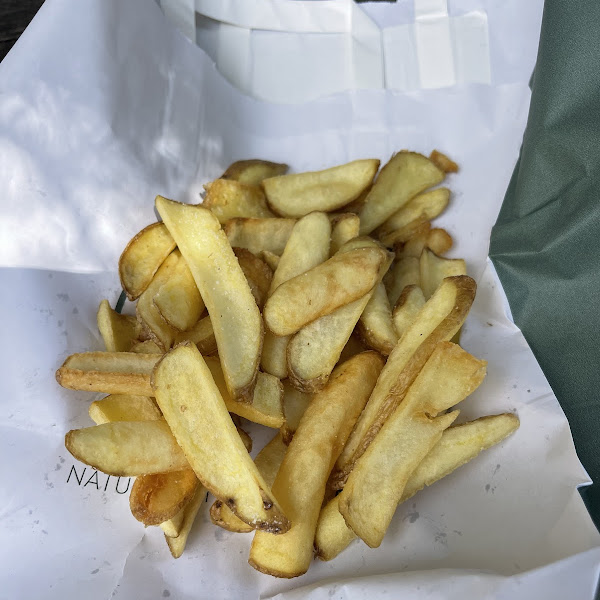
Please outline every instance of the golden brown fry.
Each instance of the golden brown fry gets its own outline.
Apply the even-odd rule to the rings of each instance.
[[[368,234],[381,225],[415,196],[428,188],[438,184],[444,179],[445,174],[433,163],[423,155],[413,152],[401,151],[393,156],[387,164],[383,167],[366,199],[365,203],[359,214],[361,222],[360,235]]]
[[[453,244],[452,238],[445,229],[438,228],[434,228],[430,230],[427,240],[427,247],[438,256],[441,256],[450,250]]]
[[[234,400],[247,401],[251,400],[259,365],[264,331],[262,318],[244,274],[218,221],[210,211],[200,206],[185,205],[157,196],[156,207],[175,240],[191,271],[209,313],[227,386]]]
[[[451,339],[461,326],[465,319],[475,296],[476,284],[472,278],[465,276],[446,278],[433,296],[423,307],[412,324],[406,331],[390,355],[369,401],[338,460],[330,484],[333,489],[342,487],[356,461],[364,452],[387,418],[403,400],[410,386],[439,342]]]
[[[415,285],[407,285],[404,289],[393,310],[392,315],[393,325],[399,339],[415,320],[419,312],[422,308],[426,301],[422,291],[420,287]]]
[[[355,161],[320,171],[308,172],[286,175],[265,179],[262,183],[270,208],[283,217],[300,217],[315,211],[330,211],[338,209],[356,199],[371,183],[379,167],[379,160],[373,159],[366,159]]]
[[[159,525],[163,531],[166,537],[177,537],[180,533],[183,523],[185,512],[186,507],[184,506],[178,513],[171,518],[165,521]]]
[[[180,471],[142,475],[136,478],[131,490],[129,499],[132,516],[147,526],[158,525],[174,517],[192,498],[196,490],[198,482],[194,471],[188,468]]]
[[[285,421],[281,428],[281,433],[283,441],[287,446],[290,443],[303,415],[312,399],[312,394],[303,393],[294,388],[289,382],[284,382],[283,410]]]
[[[206,194],[202,205],[213,212],[222,225],[230,219],[240,217],[263,218],[276,217],[269,209],[263,191],[259,186],[245,184],[234,180],[218,179],[205,186]]]
[[[268,330],[266,330],[263,345],[263,350],[261,360],[261,366],[264,371],[281,379],[285,379],[288,375],[287,362],[287,347],[291,336],[277,336]]]
[[[162,419],[153,421],[113,422],[67,432],[65,438],[65,447],[74,457],[98,470],[110,475],[127,477],[181,470],[189,467],[187,460],[174,438],[166,422]]]
[[[106,299],[100,302],[97,314],[97,322],[99,331],[103,339],[106,350],[111,352],[124,351],[128,351],[133,343],[137,338],[140,332],[140,326],[134,316],[120,314],[113,310]]]
[[[173,557],[178,559],[182,554],[186,545],[188,537],[197,514],[205,499],[206,494],[206,490],[199,482],[196,491],[191,501],[185,506],[184,510],[183,521],[179,530],[177,537],[170,537],[165,534],[165,539]]]
[[[233,248],[234,253],[247,280],[257,305],[261,311],[267,297],[273,277],[273,272],[267,264],[248,250],[244,248]]]
[[[268,251],[280,256],[283,252],[295,223],[295,219],[271,218],[262,219],[246,218],[236,218],[228,221],[224,226],[224,230],[232,247],[244,247],[257,255],[264,251]]]
[[[430,155],[430,160],[439,168],[446,173],[456,173],[459,169],[458,165],[444,154],[435,150],[433,150]]]
[[[133,344],[129,350],[131,352],[146,354],[162,354],[163,350],[154,341],[150,340],[146,340],[142,341],[138,341]]]
[[[152,375],[152,383],[156,399],[176,439],[200,481],[219,499],[223,502],[242,520],[253,527],[277,533],[287,531],[290,525],[245,448],[227,410],[226,405],[207,365],[195,346],[189,342],[175,348],[165,355],[157,365]]]
[[[89,416],[98,425],[104,423],[119,421],[134,421],[157,420],[162,418],[162,414],[153,399],[147,396],[129,395],[124,395],[114,394],[97,401],[91,403],[89,410]]]
[[[160,359],[160,355],[128,352],[89,352],[70,355],[56,373],[57,382],[62,386],[71,389],[101,392],[113,394],[153,395],[150,383],[150,375],[155,364]]]
[[[264,179],[285,174],[289,168],[287,164],[278,163],[257,159],[250,159],[235,162],[228,167],[220,179],[233,180],[250,185],[260,185]]]
[[[426,300],[430,298],[444,278],[461,275],[466,275],[466,265],[464,259],[447,259],[439,257],[429,250],[424,248],[419,261],[420,269],[420,285]]]
[[[198,321],[193,327],[186,331],[180,332],[176,335],[174,344],[176,345],[185,341],[190,341],[196,345],[203,356],[207,356],[213,354],[217,351],[217,345],[211,320],[208,315]]]
[[[360,218],[355,213],[342,213],[340,214],[331,215],[331,223],[332,227],[331,236],[331,244],[330,255],[332,256],[346,243],[359,235],[360,223]]]
[[[138,298],[145,290],[152,280],[156,272],[167,257],[177,246],[163,223],[153,223],[141,231],[130,241],[121,255],[119,262],[119,274],[122,286],[128,297],[132,301]]]
[[[405,287],[411,285],[420,286],[420,272],[419,259],[412,257],[401,258],[396,260],[384,280],[388,294],[388,298],[391,306],[394,306],[397,302]]]
[[[398,337],[393,326],[391,308],[384,284],[381,281],[375,288],[374,292],[361,315],[358,324],[358,332],[368,347],[378,351],[385,356],[389,355],[398,341]]]
[[[273,493],[278,497],[291,521],[291,530],[278,536],[259,531],[255,533],[250,553],[249,564],[259,571],[279,577],[296,577],[307,571],[313,556],[313,539],[329,473],[351,429],[367,399],[381,369],[384,360],[376,353],[368,352],[358,355],[336,368],[326,388],[315,396],[307,409],[289,446],[273,485]]]
[[[267,327],[274,333],[281,336],[290,335],[320,317],[330,314],[336,309],[361,298],[373,289],[379,278],[379,271],[387,261],[387,253],[379,248],[370,247],[337,254],[325,262],[296,277],[287,281],[278,287],[265,304],[264,316]]]

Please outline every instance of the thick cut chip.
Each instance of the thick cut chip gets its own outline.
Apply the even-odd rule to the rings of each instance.
[[[388,294],[388,298],[391,306],[396,304],[405,287],[411,285],[420,286],[420,272],[419,259],[414,257],[408,257],[406,258],[401,258],[395,261],[384,280]]]
[[[287,446],[290,443],[303,415],[311,401],[313,396],[309,394],[301,392],[292,386],[289,382],[284,382],[284,388],[283,403],[284,423],[281,428],[282,439]]]
[[[109,475],[127,477],[181,470],[189,467],[187,459],[175,440],[166,422],[162,419],[153,421],[113,422],[82,429],[69,431],[65,437],[65,447],[77,459]]]
[[[380,268],[388,261],[387,253],[380,248],[366,247],[337,254],[325,262],[302,274],[287,281],[279,286],[266,302],[264,310],[265,323],[272,332],[281,336],[290,335],[318,318],[331,313],[336,309],[359,299],[372,290],[378,281]]]
[[[172,537],[165,534],[165,539],[173,557],[178,558],[182,555],[186,545],[189,534],[198,512],[205,499],[206,493],[206,489],[198,482],[195,494],[190,502],[185,507],[182,522],[177,537]]]
[[[165,521],[159,525],[163,531],[166,537],[177,537],[180,533],[183,523],[185,512],[185,507],[183,507],[178,513],[171,518]]]
[[[152,383],[156,399],[178,443],[200,481],[220,500],[226,504],[240,519],[255,528],[280,533],[287,530],[290,524],[246,450],[242,442],[208,366],[194,345],[188,343],[177,347],[165,355],[157,365],[152,375]]]
[[[355,462],[364,452],[387,418],[403,400],[408,390],[439,342],[450,340],[460,328],[466,317],[475,296],[476,285],[474,280],[466,276],[459,276],[445,279],[433,296],[423,307],[412,324],[406,331],[390,355],[369,401],[357,423],[336,465],[336,471],[332,475],[330,485],[334,488],[342,487]]]
[[[420,287],[415,285],[407,285],[404,289],[393,310],[392,315],[393,325],[399,339],[415,320],[419,312],[422,308],[426,301],[422,291]]]
[[[446,230],[438,228],[431,228],[428,221],[415,232],[415,233],[404,245],[396,246],[396,257],[399,259],[411,257],[419,258],[424,250],[428,248],[438,255],[446,253],[453,246],[453,240]]]
[[[256,380],[263,342],[263,321],[245,276],[218,221],[210,211],[200,206],[185,205],[157,196],[156,201],[157,209],[175,240],[191,271],[209,313],[228,390],[235,400],[250,401]]]
[[[166,282],[162,284],[152,299],[154,304],[165,321],[177,330],[184,331],[190,328],[197,323],[204,309],[204,303],[185,260],[180,259]]]
[[[63,387],[78,390],[102,392],[110,394],[127,394],[153,396],[150,384],[150,374],[161,355],[130,352],[88,352],[70,355],[56,373],[57,382]]]
[[[320,171],[284,175],[267,179],[262,182],[270,208],[283,217],[300,217],[315,211],[333,211],[353,201],[371,184],[379,166],[379,159],[362,159]]]
[[[176,246],[175,242],[163,223],[153,223],[141,231],[130,241],[121,255],[119,262],[119,274],[122,286],[128,297],[132,301],[138,298],[145,290],[152,280],[155,274],[163,262]]]
[[[97,425],[105,423],[119,421],[134,421],[157,420],[162,418],[162,414],[153,399],[147,396],[113,394],[97,401],[91,403],[89,410],[89,416]]]
[[[247,280],[258,307],[262,309],[271,285],[273,273],[267,263],[245,248],[233,248],[234,253]]]
[[[325,493],[326,481],[339,453],[374,385],[383,364],[382,358],[374,351],[358,355],[336,368],[326,388],[315,395],[303,416],[277,474],[272,489],[291,520],[291,529],[284,534],[276,536],[258,530],[255,534],[250,553],[249,564],[259,571],[279,577],[296,577],[306,572],[313,557],[313,542],[317,521]]]
[[[203,356],[214,354],[217,350],[217,345],[210,316],[206,316],[198,321],[193,327],[186,331],[181,332],[176,335],[175,345],[185,341],[190,341],[196,345]]]
[[[272,486],[284,456],[287,450],[287,446],[283,443],[282,438],[279,432],[259,453],[254,460],[256,467],[269,487]],[[235,516],[231,510],[220,500],[216,500],[211,507],[210,512],[211,521],[216,525],[233,532],[246,533],[254,529]]]
[[[355,213],[341,213],[343,214],[332,215],[331,220],[332,229],[331,234],[331,242],[330,255],[332,256],[346,243],[359,235],[360,223],[360,218]]]
[[[228,411],[249,420],[271,428],[280,428],[284,421],[282,406],[283,386],[277,377],[259,371],[251,403],[242,403],[232,400],[226,386],[220,363],[217,358],[205,357],[205,361],[224,400]]]
[[[246,218],[236,218],[230,220],[225,224],[224,229],[231,246],[245,248],[258,255],[265,250],[278,256],[282,254],[295,223],[295,219],[271,218],[262,219]]]
[[[435,164],[442,170],[447,173],[454,173],[458,172],[459,168],[457,164],[444,154],[436,150],[433,150],[430,155],[430,160]]]
[[[445,230],[440,228],[434,228],[430,230],[427,240],[427,247],[439,257],[449,251],[453,244],[453,240],[449,233]]]
[[[100,303],[97,314],[97,322],[99,331],[103,339],[106,350],[110,352],[128,351],[140,333],[140,326],[135,316],[119,314],[110,307],[108,300],[104,299]]]
[[[266,372],[281,379],[288,378],[287,359],[287,347],[291,336],[277,336],[268,330],[265,333],[261,362],[262,369]]]
[[[429,221],[440,215],[444,211],[448,204],[450,196],[450,189],[443,187],[422,193],[416,196],[384,222],[377,230],[378,237],[384,241],[382,237],[393,233],[393,232],[402,230],[416,221]]]
[[[381,225],[417,195],[428,188],[438,184],[444,179],[445,174],[432,162],[421,154],[405,151],[401,151],[394,155],[382,169],[366,199],[365,203],[359,214],[361,222],[360,235],[368,234]]]
[[[238,181],[245,184],[252,185],[260,185],[264,179],[285,174],[288,169],[288,164],[278,163],[257,159],[249,159],[235,162],[228,167],[221,177],[221,179]]]
[[[139,321],[143,324],[151,339],[164,351],[168,350],[171,346],[175,337],[177,330],[165,320],[154,302],[154,299],[164,285],[168,283],[177,270],[179,264],[182,259],[179,251],[175,250],[165,260],[155,275],[151,283],[141,295],[138,300],[136,307],[136,313]]]
[[[267,250],[260,251],[260,258],[266,262],[274,273],[279,265],[280,257],[272,252]]]
[[[462,275],[466,275],[466,265],[464,259],[447,259],[439,257],[429,250],[425,249],[421,255],[420,260],[420,286],[423,292],[425,299],[429,299],[444,279],[447,277]]]
[[[129,351],[132,352],[146,354],[162,354],[163,350],[152,340],[136,341],[131,347]]]
[[[238,217],[267,218],[276,216],[268,209],[263,190],[255,185],[250,185],[233,180],[218,179],[205,186],[207,191],[202,205],[211,210],[222,224],[226,223],[229,219]]]
[[[398,337],[393,326],[391,308],[384,284],[381,281],[376,287],[370,299],[360,317],[358,325],[358,331],[367,346],[379,352],[385,356],[389,355],[398,341]]]
[[[198,481],[193,470],[188,468],[180,471],[142,475],[136,478],[130,494],[130,508],[133,516],[139,521],[148,526],[158,525],[176,516],[180,511],[192,498],[197,488]]]

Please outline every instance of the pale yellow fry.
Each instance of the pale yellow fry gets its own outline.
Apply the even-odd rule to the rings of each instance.
[[[261,361],[261,366],[264,371],[281,379],[288,378],[287,357],[287,347],[291,336],[277,336],[268,330],[265,333]]]
[[[163,531],[166,537],[177,537],[180,533],[183,523],[185,512],[186,507],[184,506],[179,512],[170,519],[165,521],[159,525]]]
[[[267,178],[285,174],[288,169],[288,164],[277,163],[259,159],[249,159],[235,162],[228,167],[221,177],[221,179],[229,179],[234,180],[251,185],[259,185],[263,180]]]
[[[187,460],[174,438],[166,422],[162,419],[153,421],[113,422],[82,429],[69,431],[65,437],[65,446],[74,457],[98,470],[110,475],[126,477],[180,470],[188,468]]]
[[[141,295],[151,282],[156,272],[166,258],[175,248],[176,244],[163,223],[153,223],[141,231],[130,241],[121,255],[119,262],[119,274],[122,286],[130,300],[135,300]]]
[[[430,155],[430,160],[435,164],[442,170],[447,173],[453,173],[458,172],[459,168],[458,164],[452,160],[444,154],[436,150],[433,150]]]
[[[199,479],[216,497],[229,506],[239,518],[253,527],[276,532],[286,531],[289,527],[289,522],[247,452],[233,423],[221,394],[206,363],[194,345],[187,343],[172,350],[163,357],[153,372],[152,383],[156,399],[178,443]]]
[[[260,251],[260,257],[266,262],[273,272],[277,269],[281,257],[268,250]]]
[[[390,355],[370,398],[336,465],[336,472],[332,477],[332,485],[345,481],[355,462],[366,449],[387,418],[403,400],[410,386],[439,342],[450,339],[462,325],[475,296],[476,283],[466,275],[446,279],[418,314],[416,319],[404,334]]]
[[[339,496],[339,510],[348,526],[371,547],[379,546],[391,521],[406,481],[433,446],[439,441],[444,430],[449,427],[458,415],[458,411],[454,411],[433,419],[422,413],[412,413],[401,419],[394,419],[395,413],[388,420],[362,456],[355,465],[344,488]],[[403,407],[398,407],[397,412],[404,412]]]
[[[278,432],[270,442],[259,452],[254,461],[257,468],[260,473],[269,487],[272,486],[285,454],[287,450],[287,446],[283,442],[281,434]],[[216,525],[233,532],[246,533],[254,530],[248,525],[235,516],[231,510],[224,504],[220,500],[216,500],[211,507],[210,512],[211,521]]]
[[[270,207],[281,216],[288,217],[300,217],[315,211],[330,211],[335,210],[353,201],[370,185],[379,167],[379,160],[373,159],[362,159],[320,171],[307,172],[280,176],[266,179],[262,183]]]
[[[217,345],[210,316],[206,316],[198,321],[193,327],[186,331],[180,332],[176,335],[174,344],[176,345],[185,341],[190,341],[196,345],[203,356],[214,354],[217,350]]]
[[[70,355],[56,373],[57,382],[62,386],[70,389],[101,392],[112,394],[127,394],[153,396],[150,384],[150,375],[155,364],[160,359],[160,355],[129,352],[89,352]]]
[[[375,288],[371,297],[360,317],[358,325],[358,331],[367,346],[379,352],[385,356],[389,355],[398,341],[398,337],[393,326],[391,308],[384,284],[381,281]]]
[[[304,393],[296,389],[288,382],[284,382],[283,409],[285,421],[281,428],[281,433],[283,440],[286,445],[290,443],[293,436],[299,425],[301,419],[312,399],[312,394]]]
[[[257,255],[264,251],[268,251],[280,256],[283,252],[295,223],[295,219],[273,218],[260,219],[250,218],[236,218],[228,221],[223,227],[231,246],[245,248]]]
[[[206,495],[206,490],[199,482],[194,496],[190,502],[185,506],[184,511],[183,521],[179,530],[177,537],[170,537],[165,534],[165,539],[171,553],[174,558],[178,558],[182,555],[186,545],[188,537],[198,512],[204,502]]]
[[[145,340],[136,342],[132,345],[129,351],[132,352],[146,354],[162,354],[163,350],[152,340]]]
[[[245,276],[218,221],[210,211],[200,206],[185,205],[157,196],[156,207],[175,240],[191,271],[209,313],[228,390],[235,400],[251,400],[257,374],[262,347],[263,333],[263,321]]]
[[[424,249],[420,258],[420,285],[426,300],[430,298],[444,278],[460,275],[466,275],[466,265],[464,259],[446,259],[437,256],[428,249]]]
[[[345,521],[339,510],[339,494],[333,498],[322,508],[317,525],[314,542],[316,557],[324,561],[330,561],[346,548],[353,540],[357,539],[356,534],[347,526]]]
[[[296,577],[306,572],[313,557],[313,543],[316,526],[325,491],[326,482],[333,465],[380,372],[383,362],[378,353],[366,352],[351,359],[335,370],[327,387],[315,395],[303,416],[274,481],[273,490],[291,520],[291,530],[278,536],[259,531],[255,533],[250,553],[249,564],[259,571],[279,577]]]
[[[379,278],[379,271],[387,261],[387,253],[379,248],[367,247],[340,253],[308,271],[289,280],[279,286],[266,302],[264,309],[264,316],[267,327],[274,333],[281,336],[290,335],[318,318],[329,314],[341,306],[354,302],[372,290]]]
[[[175,337],[177,330],[164,319],[154,302],[154,299],[161,289],[170,279],[176,271],[178,265],[181,260],[181,255],[178,250],[174,250],[165,260],[156,273],[153,279],[149,285],[139,298],[136,307],[136,313],[139,321],[144,324],[148,331],[152,340],[164,351],[168,350],[171,346]]]
[[[431,229],[427,238],[427,247],[438,256],[441,256],[448,252],[453,245],[453,240],[449,233],[445,230],[440,228]]]
[[[388,297],[391,306],[394,306],[397,302],[405,287],[411,285],[420,286],[420,274],[419,259],[414,257],[406,257],[395,261],[384,281],[387,285]]]
[[[393,156],[380,172],[359,214],[361,222],[360,235],[368,234],[381,225],[415,196],[428,188],[438,184],[444,179],[445,174],[428,159],[421,154],[405,151],[401,151]]]
[[[188,266],[184,260],[180,258],[169,278],[158,290],[153,298],[153,302],[160,314],[168,324],[180,331],[185,331],[197,323],[205,307],[202,299]]]
[[[399,339],[404,333],[415,320],[419,312],[425,303],[425,298],[420,287],[415,285],[407,285],[404,289],[397,302],[393,310],[392,315],[393,325]]]
[[[140,327],[135,317],[130,315],[119,314],[110,307],[108,300],[104,299],[100,303],[97,314],[97,322],[99,331],[103,339],[106,350],[111,352],[124,351],[128,351],[140,332]]]
[[[332,226],[330,255],[332,256],[346,243],[359,235],[360,223],[360,218],[355,213],[343,213],[338,215],[332,216],[331,221]]]
[[[206,190],[206,195],[202,204],[211,210],[222,224],[232,218],[241,217],[267,218],[276,216],[268,208],[264,194],[261,188],[255,185],[250,185],[233,180],[218,179],[205,186]]]
[[[104,423],[119,421],[135,421],[156,420],[162,418],[162,414],[153,399],[147,396],[113,394],[97,401],[91,403],[89,410],[89,416],[98,425]]]

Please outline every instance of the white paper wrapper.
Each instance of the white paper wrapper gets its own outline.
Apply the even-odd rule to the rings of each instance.
[[[487,258],[489,233],[517,156],[530,98],[525,80],[505,86],[474,85],[402,94],[379,89],[349,92],[294,105],[271,104],[246,97],[224,80],[208,57],[168,24],[154,2],[49,0],[0,69],[0,251],[0,309],[3,315],[1,441],[3,461],[0,598],[255,598],[259,597],[372,598],[386,592],[394,597],[434,597],[564,598],[568,589],[577,598],[593,598],[600,562],[599,538],[575,488],[589,479],[577,459],[566,419],[521,334],[511,322],[502,290]],[[453,255],[465,257],[471,274],[479,281],[478,296],[463,333],[464,347],[490,362],[487,379],[478,391],[461,406],[463,419],[496,412],[517,411],[522,423],[518,433],[399,508],[382,547],[372,551],[357,541],[332,563],[315,563],[306,576],[287,582],[259,574],[246,564],[251,536],[225,532],[210,525],[204,507],[181,560],[173,561],[157,528],[144,529],[128,512],[128,480],[109,478],[73,460],[63,447],[63,435],[69,429],[90,425],[87,408],[94,395],[63,390],[54,382],[54,372],[69,353],[101,348],[94,315],[102,297],[114,304],[120,292],[116,269],[118,256],[131,235],[155,219],[152,199],[158,193],[180,200],[196,201],[202,184],[215,177],[233,160],[257,156],[287,162],[296,170],[321,168],[356,158],[375,156],[384,160],[401,147],[427,152],[436,147],[452,156],[463,168],[447,181],[454,192],[451,206],[440,222],[457,240]],[[267,435],[255,428],[256,444]]]

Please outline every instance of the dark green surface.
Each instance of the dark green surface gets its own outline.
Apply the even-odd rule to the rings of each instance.
[[[523,332],[568,418],[580,459],[596,483],[580,491],[597,526],[600,525],[600,398],[600,1],[546,0],[537,65],[532,84],[532,101],[521,153],[492,236],[490,253],[508,297],[515,321]]]

